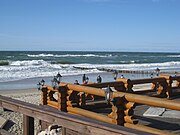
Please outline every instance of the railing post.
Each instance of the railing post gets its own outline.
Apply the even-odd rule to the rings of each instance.
[[[42,101],[42,105],[47,105],[48,95],[48,89],[45,87],[41,89],[42,93],[41,95]],[[39,120],[39,122],[41,126],[41,130],[44,130],[48,127],[49,123],[42,120]]]
[[[34,118],[26,115],[23,115],[23,135],[34,135]]]
[[[47,96],[48,92],[47,94],[47,88],[42,88],[42,105],[47,105]]]
[[[137,124],[138,122],[138,120],[134,118],[134,117],[133,113],[134,115],[134,110],[133,110],[135,107],[135,103],[134,102],[130,102],[126,101],[124,105],[125,111],[124,112],[124,116],[125,114],[124,119],[125,123]]]
[[[134,114],[133,108],[134,110],[135,106],[135,103],[133,102],[129,102],[123,97],[119,98],[121,97],[116,97],[118,98],[114,98],[112,104],[112,112],[108,115],[111,119],[112,118],[113,123],[117,124],[118,125],[122,125],[123,127],[124,123],[126,123],[137,124],[138,122],[138,120],[134,118],[133,114]]]
[[[157,90],[157,94],[162,97],[168,97],[167,93],[168,87],[168,85],[166,81],[162,82],[159,82]]]
[[[118,98],[114,98],[112,103],[112,112],[107,116],[111,118],[112,118],[113,123],[119,125],[123,125],[124,123],[124,111],[123,107],[124,109],[123,105],[124,103],[122,102],[124,102],[123,98],[119,97]]]
[[[66,87],[60,86],[58,90],[59,91],[58,96],[58,110],[60,110],[66,112],[67,112],[67,91]]]
[[[172,77],[170,76],[160,76],[160,78],[165,78],[166,80],[166,82],[167,86],[165,87],[167,87],[165,91],[166,93],[167,99],[168,97],[169,99],[172,94],[172,82],[173,84]]]

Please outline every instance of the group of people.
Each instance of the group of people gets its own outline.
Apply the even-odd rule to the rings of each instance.
[[[87,84],[89,80],[89,77],[85,75],[87,74],[83,74],[82,78],[82,82],[83,84]],[[99,75],[98,74],[96,81],[98,82],[96,83],[101,83],[102,81],[102,77]],[[79,84],[78,80],[75,80],[74,84],[80,85]],[[122,74],[120,78],[124,78],[124,76]]]

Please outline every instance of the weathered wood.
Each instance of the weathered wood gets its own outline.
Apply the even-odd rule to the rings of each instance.
[[[79,133],[77,131],[71,130],[70,129],[66,129],[66,134],[64,134],[64,135],[84,135],[85,134]],[[62,134],[63,135],[63,134]]]
[[[68,130],[64,127],[62,127],[62,135],[67,135],[66,130]]]
[[[34,118],[26,115],[24,113],[23,118],[23,135],[34,135]]]
[[[22,113],[25,115],[29,116],[46,121],[50,123],[57,124],[72,130],[78,131],[77,132],[89,135],[102,135],[106,134],[117,135],[128,135],[126,134],[133,135],[137,135],[139,134],[144,135],[142,134],[150,135],[150,133],[142,132],[135,130],[127,129],[127,128],[102,122],[83,117],[77,116],[63,112],[58,111],[58,110],[43,106],[39,106],[21,101],[2,96],[0,96],[0,106],[8,109]],[[79,128],[74,128],[77,127]]]
[[[41,120],[39,120],[41,126],[41,130],[44,130],[48,128],[48,126],[52,124],[53,123],[49,123],[45,121]]]

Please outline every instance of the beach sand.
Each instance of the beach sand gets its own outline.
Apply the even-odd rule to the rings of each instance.
[[[41,91],[39,91],[35,89],[25,89],[23,90],[2,90],[1,89],[0,94],[4,96],[11,97],[11,98],[23,101],[38,105],[41,103]],[[6,124],[4,129],[16,135],[21,135],[23,134],[22,129],[22,121],[23,115],[17,112],[7,111],[3,111],[2,107],[0,110],[0,115],[10,121]],[[35,119],[35,134],[38,130],[39,132],[38,120]]]

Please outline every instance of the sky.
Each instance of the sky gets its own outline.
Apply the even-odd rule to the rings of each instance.
[[[17,51],[108,51],[155,52],[180,52],[180,0],[0,0],[0,51],[6,51],[10,50]]]

